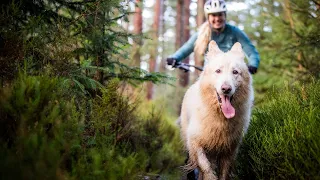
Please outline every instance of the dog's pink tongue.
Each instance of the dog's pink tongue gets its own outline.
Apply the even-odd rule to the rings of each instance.
[[[229,96],[223,96],[222,94],[221,98],[222,102],[221,109],[222,107],[222,111],[224,115],[227,119],[233,118],[235,115],[235,110],[233,106],[231,105],[230,98]]]

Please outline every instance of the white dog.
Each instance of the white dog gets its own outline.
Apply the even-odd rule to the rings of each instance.
[[[188,169],[199,167],[201,176],[204,180],[223,179],[228,179],[230,175],[231,167],[234,160],[243,135],[247,130],[250,120],[253,97],[252,79],[244,59],[245,56],[242,50],[240,43],[236,43],[229,52],[224,53],[220,50],[215,42],[211,40],[206,58],[208,62],[199,78],[199,80],[188,89],[183,100],[181,112],[181,134],[186,148],[189,154],[189,162]]]

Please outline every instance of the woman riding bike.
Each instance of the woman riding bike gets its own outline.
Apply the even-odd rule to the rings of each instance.
[[[251,42],[247,35],[242,31],[238,28],[227,23],[226,22],[226,4],[224,0],[208,0],[204,6],[204,10],[207,21],[201,25],[197,33],[194,34],[183,46],[167,59],[167,64],[176,67],[177,65],[194,51],[197,55],[204,55],[207,50],[208,45],[211,40],[214,40],[218,45],[221,50],[225,52],[229,51],[236,42],[240,42],[242,46],[244,52],[248,60],[248,64],[249,72],[252,74],[256,73],[259,66],[260,61],[260,57],[255,47]]]

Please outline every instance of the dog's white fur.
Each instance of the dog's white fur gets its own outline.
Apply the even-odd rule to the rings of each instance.
[[[189,88],[184,97],[181,112],[181,134],[185,147],[189,154],[189,164],[188,168],[192,169],[196,167],[200,168],[203,180],[224,179],[228,180],[232,164],[236,156],[237,150],[244,134],[249,126],[253,97],[252,79],[244,59],[244,55],[240,43],[236,43],[229,52],[224,53],[220,50],[215,42],[211,41],[209,45],[208,53],[205,55],[208,62],[199,78],[199,80]],[[235,111],[234,115],[222,112],[222,106],[219,102],[217,93],[221,97],[232,97],[231,103]],[[225,86],[231,88],[230,92],[224,92],[221,88]]]

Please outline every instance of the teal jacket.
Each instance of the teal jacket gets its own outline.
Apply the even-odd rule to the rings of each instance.
[[[242,46],[244,52],[248,60],[248,65],[251,66],[258,68],[260,61],[260,57],[255,47],[251,42],[247,35],[242,31],[238,28],[229,24],[226,24],[226,26],[223,32],[220,33],[212,32],[211,40],[215,40],[221,50],[225,52],[229,51],[236,42],[240,42]],[[194,45],[197,39],[199,33],[195,33],[183,46],[172,55],[169,57],[176,59],[178,62],[183,60],[192,53],[194,49]]]

